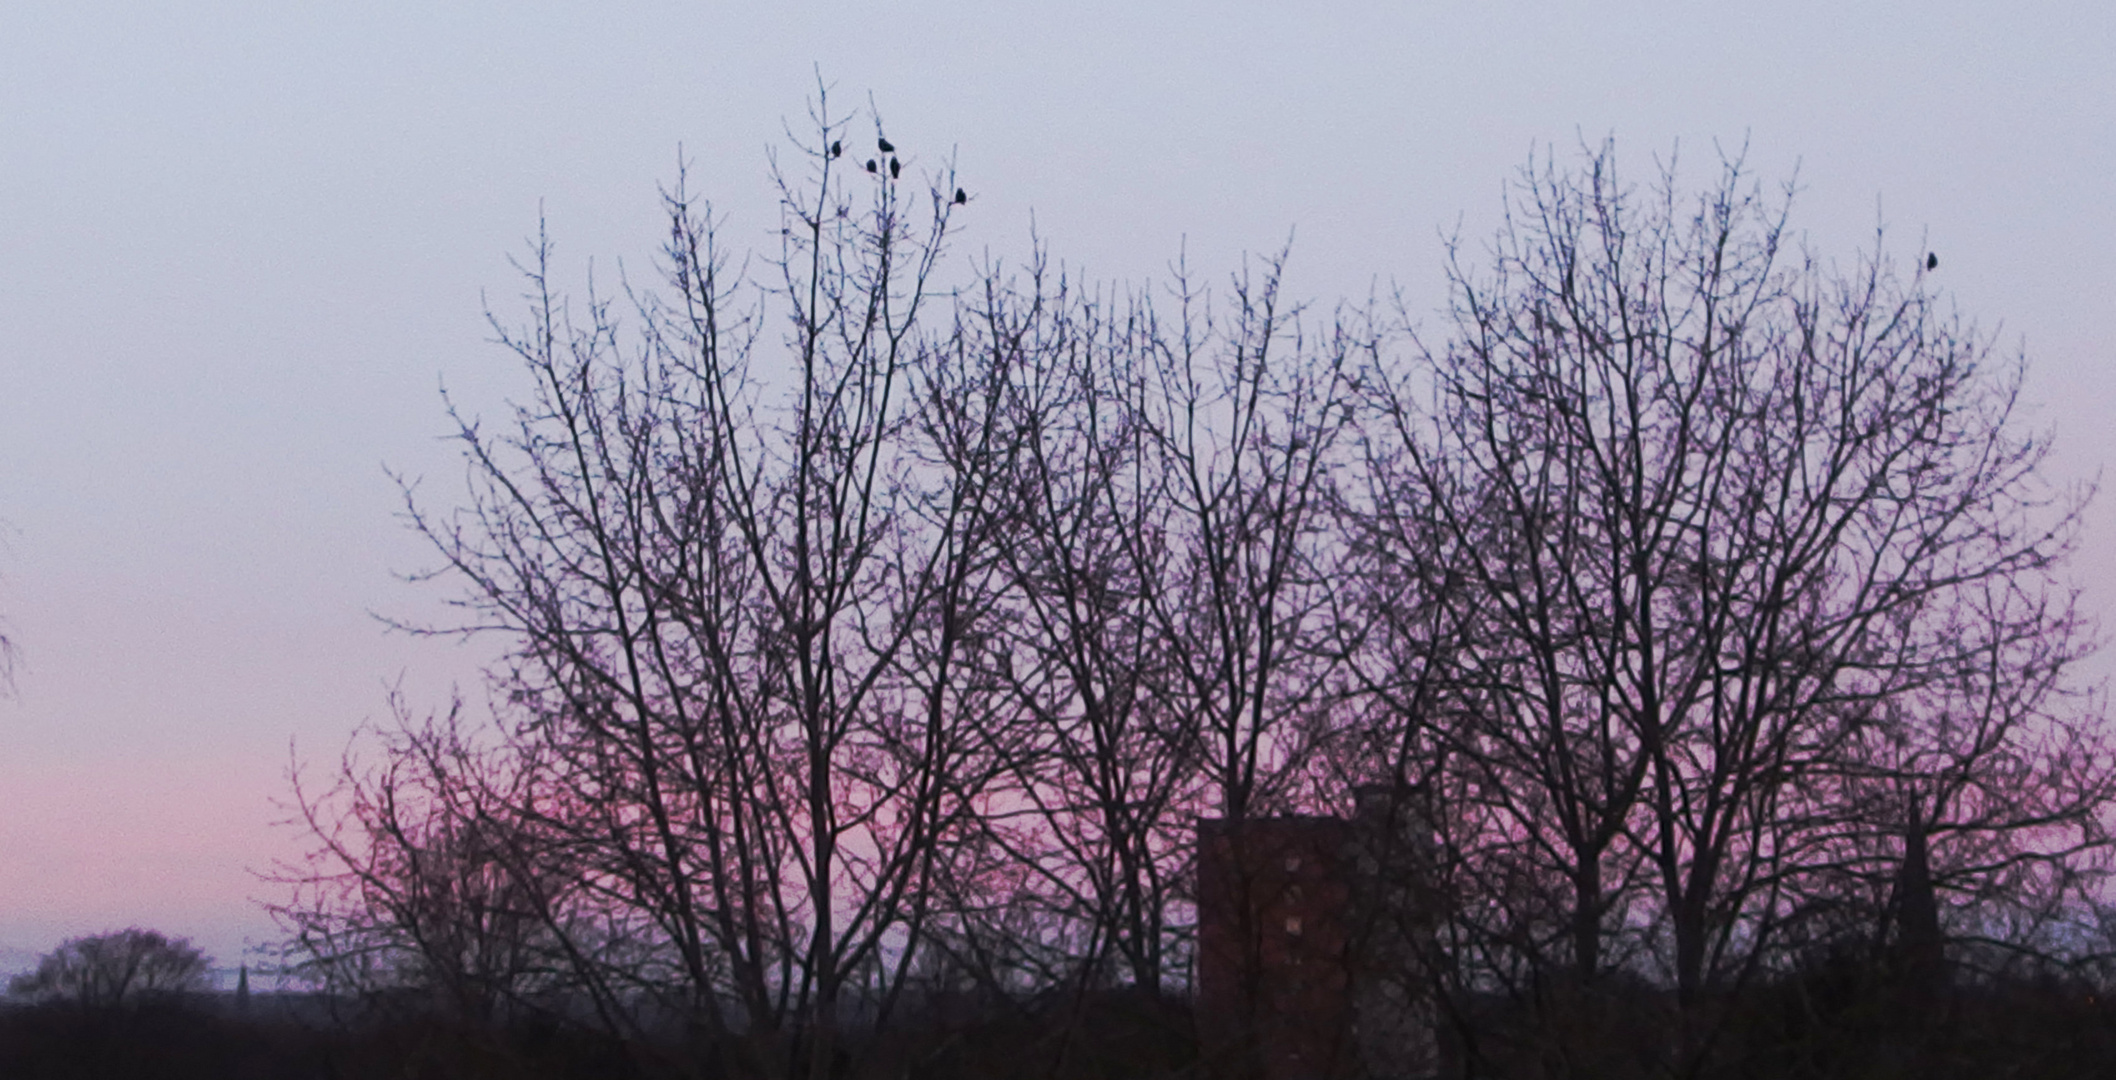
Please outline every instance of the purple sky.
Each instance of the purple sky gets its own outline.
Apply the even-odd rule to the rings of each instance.
[[[847,108],[874,97],[912,168],[937,167],[952,149],[974,201],[957,257],[1021,252],[1032,222],[1057,255],[1104,278],[1157,276],[1187,241],[1191,264],[1219,280],[1243,253],[1295,240],[1290,287],[1322,299],[1398,283],[1420,309],[1439,305],[1440,230],[1489,233],[1501,183],[1535,145],[1613,134],[1635,177],[1677,142],[1703,178],[1715,141],[1741,143],[1766,179],[1799,169],[1806,190],[1795,218],[1820,252],[1847,259],[1884,219],[1898,251],[1938,250],[1940,287],[2034,358],[2030,396],[2059,438],[2058,477],[2092,478],[2116,443],[2116,8],[2103,2],[2031,3],[1679,3],[1054,3],[864,4],[21,2],[0,8],[0,614],[25,653],[15,701],[0,702],[0,962],[80,934],[137,923],[192,937],[227,963],[273,934],[251,872],[296,849],[297,835],[274,826],[290,750],[327,766],[398,679],[416,704],[439,705],[453,683],[475,694],[477,650],[387,636],[367,612],[431,613],[439,594],[395,579],[425,559],[400,526],[385,465],[424,477],[442,501],[457,478],[436,388],[488,412],[519,385],[508,358],[485,341],[480,292],[511,317],[516,284],[507,265],[545,209],[566,271],[646,269],[660,229],[655,194],[683,150],[740,244],[774,239],[764,157],[786,120],[799,126],[819,68]],[[2095,611],[2116,602],[2115,516],[2102,500],[2075,570]]]

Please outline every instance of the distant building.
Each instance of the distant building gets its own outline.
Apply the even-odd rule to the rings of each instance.
[[[1378,786],[1360,788],[1354,819],[1314,816],[1199,821],[1197,1016],[1200,1043],[1216,1075],[1264,1080],[1353,1080],[1432,1077],[1441,1069],[1426,970],[1419,947],[1430,932],[1433,901],[1422,883],[1434,844],[1414,826],[1407,789]]]

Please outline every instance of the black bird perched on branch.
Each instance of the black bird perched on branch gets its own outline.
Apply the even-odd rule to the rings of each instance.
[[[830,155],[834,158],[840,156],[842,152],[842,145],[841,141],[833,141],[830,147]]]
[[[870,173],[876,173],[878,170],[877,164],[873,159],[869,159],[865,164],[865,169]]]
[[[1936,269],[1938,265],[1938,261],[1936,253],[1929,253],[1925,264],[1928,271]]]
[[[881,152],[885,153],[893,153],[896,149],[894,145],[888,141],[885,137],[878,137],[878,146]]]
[[[889,163],[889,168],[892,179],[897,178],[900,174],[900,163],[897,158],[891,157]]]
[[[954,193],[953,202],[957,205],[964,205],[968,202],[968,197],[965,191],[961,188],[957,188]]]

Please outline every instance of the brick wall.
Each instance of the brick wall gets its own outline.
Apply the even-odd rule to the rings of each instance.
[[[1348,957],[1352,870],[1346,859],[1352,830],[1345,820],[1319,817],[1284,817],[1238,821],[1200,821],[1199,877],[1198,1010],[1200,1042],[1219,1075],[1282,1080],[1318,1080],[1352,1076],[1350,1044],[1352,1001]]]
[[[1343,1080],[1433,1076],[1440,1070],[1430,998],[1423,976],[1434,900],[1422,885],[1432,840],[1413,827],[1403,789],[1360,788],[1358,816],[1351,820],[1329,817],[1280,817],[1242,820],[1207,819],[1199,821],[1196,1013],[1201,1046],[1215,1076],[1248,1080]]]

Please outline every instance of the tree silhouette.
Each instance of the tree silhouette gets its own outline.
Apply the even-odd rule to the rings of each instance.
[[[159,996],[206,989],[209,960],[185,938],[170,939],[155,931],[132,928],[120,931],[69,939],[41,959],[35,969],[10,980],[10,994],[31,1000],[72,1002],[88,1008],[116,1007]]]
[[[472,480],[461,508],[405,504],[465,617],[416,632],[496,636],[490,727],[399,717],[324,790],[296,792],[318,859],[286,875],[302,892],[281,910],[315,971],[486,1021],[530,1012],[669,1047],[707,1072],[791,1078],[904,1072],[905,1013],[968,995],[998,1015],[1083,1017],[1093,995],[1121,990],[1165,1006],[1196,956],[1196,822],[1345,813],[1363,787],[1415,850],[1369,861],[1424,910],[1346,948],[1475,1046],[1512,1043],[1541,1061],[1599,1062],[1620,1016],[1662,1073],[1704,1072],[1738,1008],[1836,954],[1943,989],[1964,964],[1994,979],[2010,957],[2086,957],[2109,850],[2110,748],[2073,675],[2090,641],[2060,576],[2086,495],[2044,483],[2045,439],[2017,420],[2021,370],[1876,247],[1844,271],[1794,247],[1788,199],[1766,197],[1735,159],[1694,192],[1668,167],[1642,189],[1625,185],[1608,146],[1522,172],[1483,266],[1454,247],[1448,315],[1436,329],[1370,303],[1317,315],[1283,293],[1283,252],[1207,288],[1180,265],[1165,285],[1124,289],[1082,281],[1045,256],[947,281],[943,259],[967,193],[944,174],[920,198],[839,162],[844,125],[818,107],[814,132],[776,167],[783,245],[766,258],[730,255],[681,175],[667,194],[663,282],[569,302],[543,238],[525,262],[527,317],[493,324],[528,378],[498,421],[452,413]],[[1063,1075],[1077,1042],[1035,1060]]]
[[[2065,677],[2088,647],[2068,589],[2053,576],[2074,544],[2084,492],[2051,491],[2038,475],[2048,446],[2013,417],[2022,374],[1916,284],[1905,285],[1878,249],[1842,276],[1790,246],[1786,202],[1767,199],[1733,159],[1706,190],[1686,194],[1669,169],[1644,190],[1626,186],[1606,145],[1569,171],[1539,160],[1517,179],[1486,267],[1455,260],[1451,327],[1402,368],[1381,372],[1368,541],[1396,588],[1441,606],[1398,638],[1402,657],[1439,668],[1442,690],[1416,701],[1402,772],[1438,776],[1466,887],[1485,893],[1474,935],[1505,950],[1539,986],[1556,972],[1578,985],[1627,969],[1667,979],[1686,1018],[1701,1023],[1710,1001],[1777,965],[1859,897],[1914,882],[1903,932],[1931,944],[1946,914],[1967,934],[2000,905],[2026,914],[2089,901],[2109,840],[2099,812],[2116,788],[2098,718],[2079,708]]]

